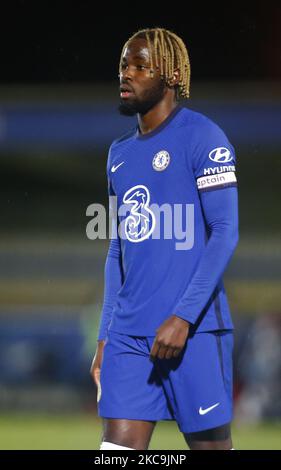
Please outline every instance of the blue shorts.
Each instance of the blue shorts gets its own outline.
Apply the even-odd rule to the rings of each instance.
[[[178,358],[166,359],[157,359],[153,362],[148,358],[155,337],[142,337],[130,336],[110,331],[105,344],[100,378],[101,386],[98,404],[98,410],[100,417],[151,421],[168,420],[176,420],[181,432],[186,433],[197,432],[217,427],[230,422],[232,418],[232,362],[233,334],[231,330],[199,333],[188,339],[186,346]]]

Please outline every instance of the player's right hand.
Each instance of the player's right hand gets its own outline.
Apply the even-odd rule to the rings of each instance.
[[[98,345],[93,359],[90,371],[92,377],[97,387],[99,386],[100,382],[100,374],[101,366],[103,355],[103,351],[105,343],[104,339],[103,341],[98,341]]]

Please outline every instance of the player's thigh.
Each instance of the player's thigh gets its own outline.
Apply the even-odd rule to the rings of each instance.
[[[231,431],[230,422],[221,426],[214,428],[208,429],[203,431],[191,433],[187,433],[183,434],[186,441],[188,445],[191,450],[230,450],[232,447]]]
[[[128,447],[134,449],[140,450],[144,450],[148,448],[149,444],[156,422],[150,421],[133,420],[121,419],[109,419],[103,418],[103,441],[110,442],[122,446]]]

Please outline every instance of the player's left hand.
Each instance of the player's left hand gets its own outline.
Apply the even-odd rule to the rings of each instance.
[[[173,357],[177,357],[185,346],[189,331],[189,322],[186,321],[180,318],[175,315],[172,315],[158,328],[156,337],[152,346],[150,354],[150,359],[153,360],[157,358],[162,359],[170,359]]]

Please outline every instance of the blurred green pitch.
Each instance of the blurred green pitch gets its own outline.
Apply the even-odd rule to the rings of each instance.
[[[93,416],[84,414],[76,415],[36,415],[21,413],[23,414],[4,414],[0,415],[0,450],[21,449],[31,449],[35,450],[52,449],[70,450],[81,449],[98,449],[99,447],[101,432],[101,421]],[[265,424],[236,426],[233,427],[233,436],[235,449],[281,449],[281,424],[273,423],[263,423]],[[184,441],[175,423],[170,423],[162,422],[157,425],[151,442],[150,449],[155,449],[159,450],[164,449],[174,450],[179,449],[187,449]]]

